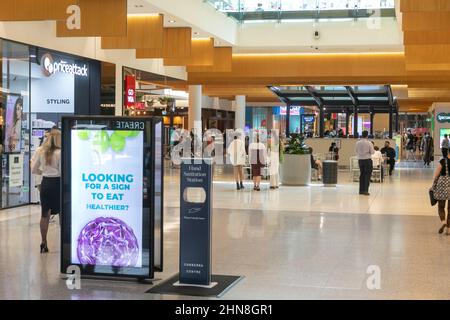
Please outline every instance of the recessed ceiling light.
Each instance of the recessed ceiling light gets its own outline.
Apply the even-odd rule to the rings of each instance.
[[[172,23],[176,23],[176,21],[174,20],[170,20],[167,22]]]
[[[201,33],[198,32],[194,32],[194,35],[197,36]]]

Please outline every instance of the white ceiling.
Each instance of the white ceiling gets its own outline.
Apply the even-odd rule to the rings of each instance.
[[[349,20],[316,22],[312,21],[272,23],[250,23],[240,24],[216,10],[202,0],[128,0],[128,14],[138,14],[161,13],[165,16],[164,27],[192,27],[194,38],[214,37],[217,46],[232,46],[235,53],[261,53],[348,52],[395,52],[403,50],[401,30],[396,19],[392,18],[382,18],[378,21],[363,19],[357,21]],[[320,33],[320,39],[314,39],[314,33],[317,29]]]

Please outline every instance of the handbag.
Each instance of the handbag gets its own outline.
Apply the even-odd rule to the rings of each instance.
[[[431,206],[435,206],[436,205],[438,201],[434,198],[434,192],[432,188],[429,190],[429,194],[430,202]]]
[[[435,187],[433,189],[433,195],[434,199],[443,201],[444,200],[450,200],[450,178],[449,169],[447,164],[448,160],[446,158],[444,162],[445,163],[445,167],[446,175],[444,176],[440,175],[437,180]]]

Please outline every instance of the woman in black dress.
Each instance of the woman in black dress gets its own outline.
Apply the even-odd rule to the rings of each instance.
[[[60,187],[61,165],[61,132],[57,129],[52,129],[44,143],[38,152],[32,164],[32,174],[39,174],[43,176],[40,193],[40,200],[42,209],[41,214],[40,228],[42,240],[40,247],[40,253],[48,253],[47,238],[50,216],[60,213]]]

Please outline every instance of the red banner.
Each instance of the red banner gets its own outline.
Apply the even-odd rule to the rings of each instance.
[[[126,100],[125,104],[126,108],[134,108],[136,105],[136,80],[135,76],[130,75],[126,75],[128,76],[125,76],[125,96]]]

